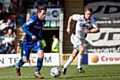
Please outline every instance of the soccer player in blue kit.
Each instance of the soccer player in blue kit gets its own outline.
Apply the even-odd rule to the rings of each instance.
[[[22,29],[26,34],[24,35],[22,48],[22,52],[23,56],[16,65],[16,74],[19,76],[21,76],[20,68],[24,63],[28,62],[30,54],[31,49],[33,49],[38,55],[36,70],[34,74],[34,76],[37,78],[42,79],[45,77],[41,75],[40,72],[41,68],[42,68],[44,53],[42,45],[40,42],[42,35],[42,28],[45,24],[46,23],[45,18],[47,9],[43,6],[39,6],[37,10],[37,15],[32,16],[30,19],[23,24]]]

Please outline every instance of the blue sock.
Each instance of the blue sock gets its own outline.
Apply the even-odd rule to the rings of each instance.
[[[19,68],[25,63],[23,58],[21,59],[20,59],[17,65],[18,69]]]
[[[37,62],[36,71],[37,72],[39,72],[41,69],[43,62],[43,58],[38,58]]]

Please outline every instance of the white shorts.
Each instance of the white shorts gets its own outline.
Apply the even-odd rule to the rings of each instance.
[[[71,35],[71,39],[70,37],[71,42],[73,45],[73,49],[77,50],[78,51],[79,46],[83,44],[85,41],[86,40],[83,40],[74,35]]]

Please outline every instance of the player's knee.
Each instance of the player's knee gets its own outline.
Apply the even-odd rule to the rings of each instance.
[[[39,52],[38,50],[38,57],[44,58],[42,57],[44,57],[44,53],[41,49]]]
[[[72,53],[72,57],[75,58],[76,57],[78,53],[75,51]]]
[[[72,54],[72,57],[75,58],[77,56],[74,54]]]
[[[80,51],[84,52],[85,47],[84,49],[84,47],[80,47]]]
[[[24,57],[24,62],[28,62],[29,59],[25,58]]]
[[[39,57],[43,58],[44,56],[44,54],[39,54]]]

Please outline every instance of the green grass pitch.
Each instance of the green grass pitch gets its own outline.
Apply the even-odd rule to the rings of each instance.
[[[50,74],[50,70],[52,67],[56,67],[54,66],[43,66],[41,71],[42,75],[44,75],[45,78],[42,80],[120,80],[120,65],[90,65],[92,66],[88,65],[83,65],[83,69],[85,70],[85,73],[78,73],[76,69],[77,66],[71,66],[73,65],[69,66],[67,70],[67,74],[66,75],[62,75],[61,73],[60,77],[56,78],[51,77]],[[0,80],[39,80],[32,75],[34,75],[35,67],[21,67],[21,74],[22,74],[19,78],[15,73],[15,67],[12,67],[8,68],[0,68]],[[63,69],[61,68],[63,67],[59,66],[60,69]]]

